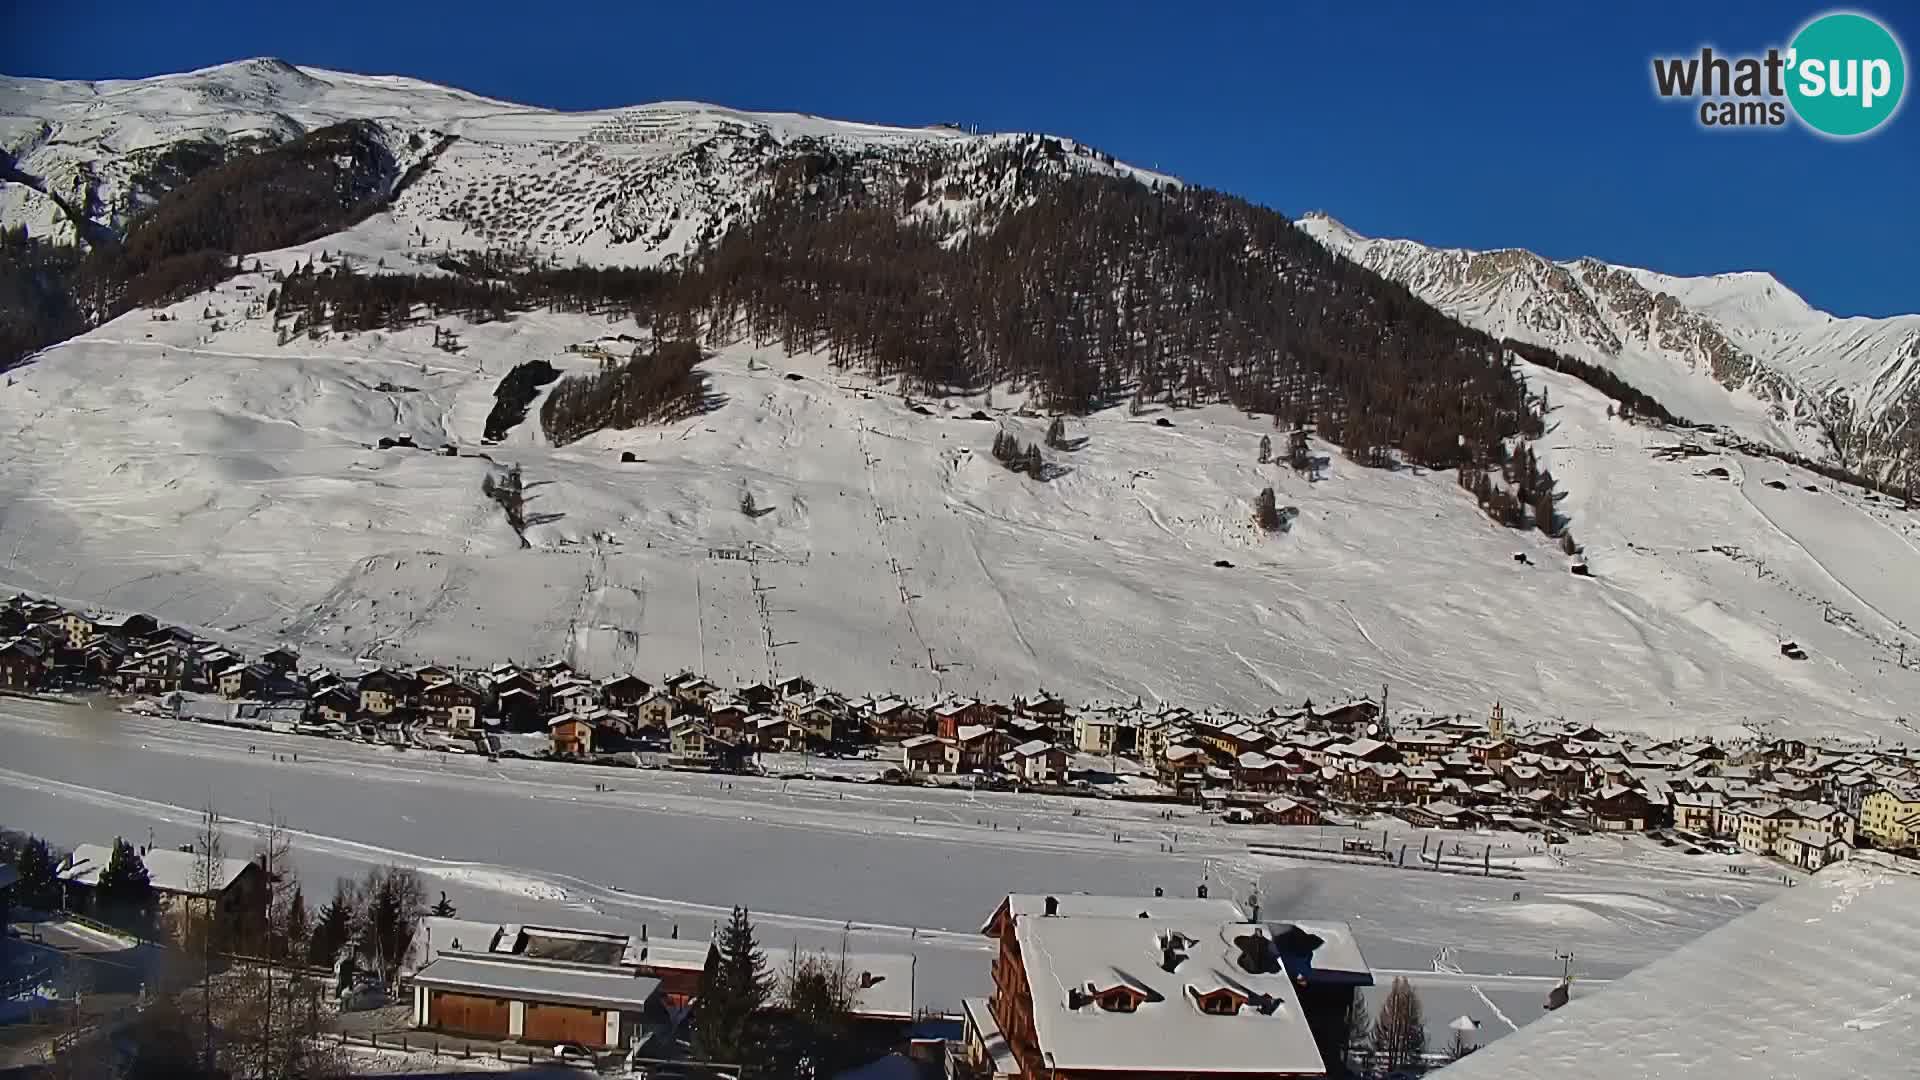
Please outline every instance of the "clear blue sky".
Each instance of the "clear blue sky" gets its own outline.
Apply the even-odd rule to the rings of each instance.
[[[1654,99],[1648,60],[1712,45],[1736,53],[1782,44],[1823,5],[1770,3],[1376,3],[1365,0],[1176,6],[1056,0],[935,4],[611,3],[244,2],[107,3],[0,0],[0,72],[70,78],[126,77],[182,70],[257,55],[363,72],[403,73],[513,100],[572,110],[674,98],[904,124],[950,121],[1061,134],[1291,214],[1322,208],[1362,232],[1465,247],[1524,246],[1561,258],[1586,255],[1683,274],[1768,269],[1818,306],[1847,315],[1920,311],[1920,107],[1911,102],[1872,138],[1830,143],[1797,129],[1722,134],[1699,129],[1688,107]],[[1860,8],[1892,24],[1912,60],[1920,51],[1920,17],[1910,0],[1877,0]]]

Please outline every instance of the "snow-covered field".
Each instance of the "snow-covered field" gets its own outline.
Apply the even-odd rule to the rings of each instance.
[[[597,674],[698,669],[722,680],[801,672],[843,691],[1061,694],[1251,708],[1390,688],[1395,704],[1481,712],[1497,697],[1514,716],[1587,719],[1609,727],[1729,732],[1748,724],[1815,734],[1903,737],[1920,672],[1898,668],[1901,645],[1920,656],[1920,519],[1769,461],[1729,454],[1667,462],[1649,452],[1680,437],[1607,419],[1605,398],[1562,375],[1535,373],[1555,404],[1544,456],[1571,494],[1563,507],[1596,575],[1581,580],[1547,539],[1491,526],[1448,474],[1359,470],[1338,457],[1323,483],[1255,461],[1267,424],[1219,407],[1134,417],[1121,408],[1071,423],[1085,448],[1052,455],[1065,474],[1044,485],[1000,469],[987,452],[1001,428],[1036,441],[1047,421],[1010,411],[1014,396],[911,403],[814,358],[737,345],[705,365],[722,406],[686,424],[596,435],[556,450],[533,416],[497,448],[477,445],[500,376],[529,358],[581,371],[597,361],[566,352],[637,328],[544,311],[481,327],[444,320],[466,347],[456,355],[433,349],[430,327],[277,344],[262,308],[270,270],[327,250],[401,266],[408,250],[392,219],[379,217],[348,234],[263,258],[264,268],[171,308],[168,322],[138,311],[44,353],[0,388],[0,583],[81,603],[139,610],[251,644],[290,642],[319,657],[482,664],[563,656]],[[486,473],[511,462],[523,466],[533,527],[525,550],[480,486]],[[1267,484],[1300,513],[1289,534],[1263,538],[1252,527],[1252,499]],[[376,441],[401,433],[426,449],[379,451]],[[1797,639],[1812,659],[1784,660],[1780,639]],[[743,492],[772,512],[750,520],[738,509]]]
[[[1446,834],[1475,857],[1488,843],[1522,881],[1295,860],[1250,852],[1249,840],[1331,841],[1337,831],[1218,826],[1189,808],[1161,821],[1157,806],[1012,795],[601,769],[528,761],[503,762],[185,724],[52,703],[0,698],[0,820],[68,845],[121,835],[167,845],[191,841],[200,808],[210,801],[229,822],[229,848],[249,852],[257,824],[278,815],[295,831],[296,861],[310,895],[328,892],[333,878],[389,861],[420,868],[470,918],[664,930],[704,937],[733,903],[749,904],[770,948],[790,942],[913,953],[919,1003],[949,1009],[963,996],[988,992],[991,955],[976,929],[1005,892],[1188,893],[1200,884],[1249,904],[1257,891],[1263,915],[1347,919],[1380,977],[1407,972],[1420,987],[1442,1043],[1445,1022],[1465,1013],[1485,1022],[1484,1038],[1535,1018],[1561,964],[1555,952],[1574,951],[1581,989],[1599,986],[1761,902],[1780,888],[1779,870],[1751,858],[1682,857],[1638,839],[1581,838],[1556,858],[1530,850],[1519,836]],[[1392,823],[1389,843],[1420,846],[1424,836]]]

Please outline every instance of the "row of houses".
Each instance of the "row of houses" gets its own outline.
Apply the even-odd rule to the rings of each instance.
[[[1271,710],[1264,717],[1202,716],[1167,709],[1117,725],[1111,712],[1086,730],[1094,745],[1129,748],[1108,752],[1139,756],[1168,788],[1181,794],[1263,805],[1275,793],[1288,797],[1287,808],[1336,805],[1393,812],[1418,825],[1444,827],[1543,822],[1607,831],[1637,831],[1671,826],[1816,870],[1863,840],[1896,850],[1914,846],[1920,819],[1920,754],[1898,748],[1831,753],[1791,739],[1729,747],[1705,740],[1662,740],[1612,735],[1591,724],[1566,724],[1521,731],[1511,728],[1497,703],[1486,718],[1415,715],[1390,720],[1370,699],[1326,708]]]
[[[1033,786],[1067,781],[1076,754],[1131,761],[1170,795],[1239,801],[1271,820],[1312,820],[1329,804],[1384,809],[1424,823],[1462,827],[1493,821],[1552,821],[1617,832],[1674,826],[1801,864],[1835,857],[1837,848],[1816,852],[1804,834],[1823,830],[1847,846],[1862,841],[1897,850],[1920,844],[1920,753],[1891,749],[1830,752],[1789,740],[1731,747],[1704,740],[1659,740],[1611,734],[1590,723],[1516,728],[1497,703],[1486,717],[1391,714],[1374,698],[1274,707],[1257,716],[1108,701],[1074,706],[1046,692],[1004,703],[958,698],[846,697],[800,677],[728,687],[686,670],[655,683],[631,673],[593,681],[562,661],[471,670],[432,665],[378,668],[346,677],[281,648],[251,659],[143,615],[80,614],[22,594],[0,606],[0,689],[92,683],[135,694],[200,693],[294,711],[305,722],[359,732],[431,729],[487,747],[490,732],[543,733],[549,755],[582,759],[633,749],[666,752],[681,767],[743,769],[755,753],[803,750],[845,752],[890,746],[908,776],[998,776]],[[1829,807],[1844,829],[1807,815],[1809,804]]]

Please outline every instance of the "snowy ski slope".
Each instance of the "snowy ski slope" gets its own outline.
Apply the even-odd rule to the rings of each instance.
[[[138,311],[42,354],[0,392],[0,582],[81,602],[142,610],[251,643],[286,641],[334,657],[479,663],[563,655],[597,673],[697,668],[726,679],[803,672],[843,690],[1007,696],[1044,687],[1070,695],[1255,708],[1390,687],[1396,705],[1481,711],[1497,697],[1513,712],[1677,731],[1777,730],[1901,738],[1920,675],[1896,666],[1901,646],[1920,656],[1920,520],[1772,462],[1728,453],[1671,462],[1649,452],[1680,437],[1607,419],[1603,397],[1565,376],[1537,373],[1555,403],[1546,452],[1595,575],[1582,580],[1544,537],[1492,527],[1448,474],[1359,470],[1339,458],[1320,484],[1254,460],[1267,423],[1221,408],[1131,418],[1123,408],[1070,424],[1084,449],[1050,455],[1066,472],[1046,485],[1001,470],[987,453],[1000,427],[1036,441],[1047,420],[1007,411],[1015,397],[910,403],[811,357],[735,346],[706,364],[722,407],[686,423],[547,446],[534,415],[497,448],[477,445],[497,381],[515,364],[539,357],[578,371],[598,362],[566,351],[638,328],[543,312],[488,326],[455,325],[465,351],[435,351],[431,327],[276,345],[260,301],[271,271],[328,250],[398,267],[409,257],[404,221],[381,215],[347,234],[263,258],[263,268],[168,310],[169,322]],[[512,462],[524,468],[533,525],[526,550],[480,489],[484,474]],[[1251,524],[1253,496],[1267,483],[1301,512],[1290,534],[1261,538]],[[1797,639],[1812,659],[1783,659],[1780,638]],[[738,509],[743,492],[772,512],[750,520]],[[401,433],[428,450],[373,448]]]

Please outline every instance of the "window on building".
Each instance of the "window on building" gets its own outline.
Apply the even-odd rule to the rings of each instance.
[[[1236,1015],[1239,1009],[1240,1003],[1234,995],[1222,992],[1201,996],[1199,1002],[1202,1012],[1212,1015]]]

